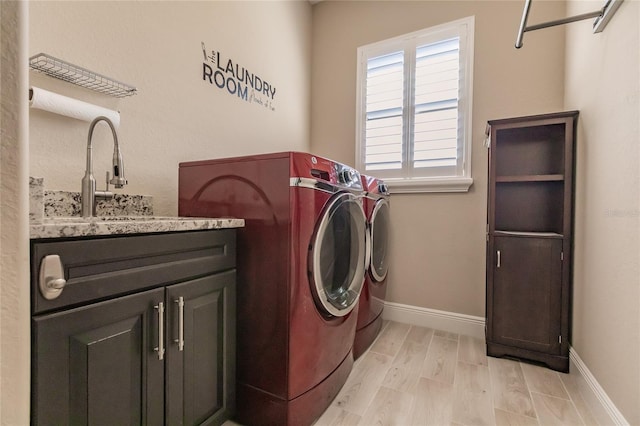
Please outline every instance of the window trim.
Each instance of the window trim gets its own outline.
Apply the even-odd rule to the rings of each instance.
[[[359,47],[357,51],[356,116],[356,168],[365,174],[370,173],[385,180],[392,193],[449,192],[467,192],[473,181],[471,173],[472,140],[473,78],[474,50],[474,38],[475,16],[469,16],[464,18],[367,45]],[[462,151],[461,175],[450,176],[410,177],[405,169],[408,165],[399,170],[378,170],[367,172],[365,165],[365,153],[366,103],[365,94],[367,59],[397,50],[405,50],[405,67],[410,66],[410,81],[405,82],[404,87],[405,108],[410,107],[409,112],[414,109],[412,95],[414,88],[413,80],[415,72],[415,58],[406,54],[407,49],[415,49],[417,38],[422,43],[425,38],[434,43],[455,36],[460,36],[460,65],[465,71],[461,84],[463,85],[458,102],[458,110],[463,116],[462,127],[463,141],[457,143],[457,149]],[[406,133],[411,127],[406,125],[403,128],[403,149],[410,143],[410,139]],[[410,113],[409,121],[414,120]],[[406,176],[398,176],[399,172]]]

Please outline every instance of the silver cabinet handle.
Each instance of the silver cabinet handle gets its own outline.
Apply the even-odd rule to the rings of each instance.
[[[164,346],[164,303],[159,301],[158,305],[153,306],[158,312],[158,346],[153,349],[158,353],[158,359],[163,360],[165,351]]]
[[[64,269],[61,261],[59,255],[47,255],[42,259],[40,267],[39,287],[42,295],[45,299],[50,300],[57,298],[61,293],[66,284],[66,280],[64,278]]]
[[[497,250],[497,268],[500,268],[501,266],[501,254],[500,250]]]
[[[184,347],[184,299],[182,296],[175,300],[175,302],[178,306],[179,310],[178,319],[179,324],[178,327],[179,328],[178,332],[179,334],[178,338],[173,341],[178,344],[179,351],[183,351]]]

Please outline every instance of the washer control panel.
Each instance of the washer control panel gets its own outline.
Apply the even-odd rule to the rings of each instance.
[[[336,173],[338,179],[338,183],[345,186],[350,187],[356,186],[359,187],[361,186],[361,182],[360,175],[358,171],[348,166],[339,163],[335,163]]]

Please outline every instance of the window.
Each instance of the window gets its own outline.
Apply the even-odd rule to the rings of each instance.
[[[358,48],[357,135],[356,139],[357,167],[361,172],[385,179],[393,192],[465,192],[471,184],[471,124],[474,17],[469,17],[457,21]]]

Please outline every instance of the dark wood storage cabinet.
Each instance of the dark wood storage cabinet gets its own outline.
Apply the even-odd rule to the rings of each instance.
[[[544,363],[555,370],[567,372],[569,368],[569,351],[570,323],[575,139],[578,111],[567,112],[489,121],[490,140],[489,159],[487,246],[486,331],[487,354],[491,356],[511,356]]]
[[[68,241],[46,240],[32,241],[32,425],[106,425],[221,424],[233,414],[235,399],[235,230],[220,230],[73,240]],[[67,284],[58,298],[48,301],[40,294],[37,281],[40,261],[49,254],[59,255],[63,263]]]

